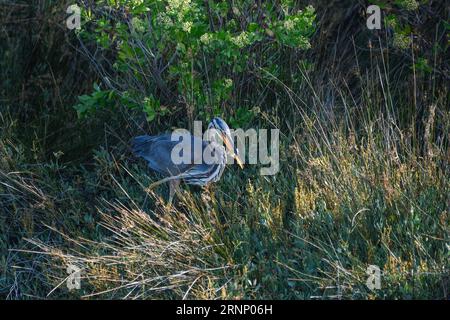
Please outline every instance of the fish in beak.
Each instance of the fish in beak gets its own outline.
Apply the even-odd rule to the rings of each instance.
[[[242,161],[239,156],[234,153],[233,152],[233,157],[236,161],[238,165],[239,165],[241,169],[244,169],[244,165]]]
[[[232,157],[236,160],[237,163],[240,167],[242,170],[244,167],[244,165],[242,161],[239,156],[235,153],[233,145],[229,138],[226,135],[222,134],[222,138],[227,149],[230,153]]]

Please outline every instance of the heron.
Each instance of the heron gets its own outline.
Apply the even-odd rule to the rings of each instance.
[[[239,151],[235,146],[229,127],[223,119],[216,117],[208,124],[208,130],[214,129],[219,139],[218,141],[206,141],[201,138],[190,134],[186,137],[192,145],[196,144],[201,145],[201,154],[192,148],[190,154],[190,161],[181,163],[176,162],[172,158],[172,152],[179,142],[173,140],[173,136],[169,133],[153,136],[145,135],[137,136],[132,139],[132,148],[133,154],[146,160],[149,168],[163,175],[164,178],[150,185],[149,189],[166,182],[169,182],[169,197],[168,204],[171,205],[175,194],[179,189],[181,181],[187,184],[198,185],[203,187],[218,181],[221,177],[227,163],[227,157],[229,156],[236,160],[236,162],[243,170],[243,163],[239,155]],[[205,151],[214,154],[214,161],[205,161],[204,157]]]

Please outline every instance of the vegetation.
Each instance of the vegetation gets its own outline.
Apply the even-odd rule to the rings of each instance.
[[[66,9],[73,1],[0,1],[0,222],[0,297],[7,299],[63,298],[143,299],[447,299],[449,294],[450,135],[448,9],[438,1],[328,1],[270,1],[130,0],[78,1],[82,14],[80,30],[66,28]],[[260,176],[260,165],[247,165],[243,171],[229,165],[220,181],[206,190],[187,185],[173,207],[166,207],[167,185],[149,191],[146,186],[160,178],[130,154],[129,138],[142,133],[156,134],[177,127],[190,128],[194,120],[207,121],[219,114],[234,128],[280,128],[280,172],[273,176]],[[365,7],[377,3],[384,13],[382,30],[367,30]],[[368,265],[378,265],[382,271],[381,290],[370,290],[366,285]],[[66,285],[68,265],[82,268],[81,289],[69,291]]]

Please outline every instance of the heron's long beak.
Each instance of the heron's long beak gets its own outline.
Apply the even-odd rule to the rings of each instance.
[[[244,165],[242,161],[238,155],[236,154],[235,154],[233,146],[231,142],[227,136],[226,135],[222,135],[222,138],[226,147],[231,154],[231,156],[235,159],[237,163],[240,167],[242,170],[244,167]]]

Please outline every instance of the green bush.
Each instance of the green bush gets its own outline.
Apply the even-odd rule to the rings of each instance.
[[[232,7],[228,1],[153,1],[97,1],[94,7],[83,8],[84,24],[79,36],[85,41],[95,41],[105,54],[115,56],[106,63],[112,69],[110,74],[102,73],[107,92],[113,90],[117,96],[127,95],[133,97],[132,101],[120,101],[121,105],[134,108],[137,104],[147,115],[147,120],[151,121],[156,116],[165,115],[164,109],[148,105],[148,97],[157,104],[183,105],[192,118],[195,109],[196,116],[205,119],[225,113],[221,106],[235,99],[232,95],[241,86],[251,78],[252,73],[265,69],[280,73],[283,66],[277,65],[283,58],[288,47],[295,51],[310,49],[310,38],[314,32],[315,10],[310,6],[300,10],[290,1],[285,1],[281,8],[267,1],[257,5],[252,1],[235,2]],[[77,106],[77,110],[92,110],[96,108],[95,96],[90,103],[83,103]],[[243,109],[239,109],[244,118],[239,120],[248,120]],[[236,113],[230,112],[237,122]],[[237,106],[243,108],[249,106]]]

